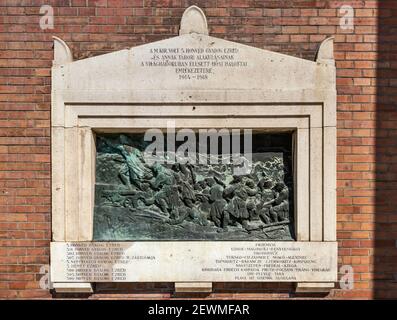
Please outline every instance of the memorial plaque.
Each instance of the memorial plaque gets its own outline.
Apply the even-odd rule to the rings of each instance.
[[[275,241],[249,242],[236,241],[206,242],[200,241],[180,242],[169,242],[106,242],[84,243],[53,243],[51,248],[53,281],[66,282],[187,282],[191,281],[224,282],[231,281],[264,282],[315,281],[336,281],[336,259],[337,243],[308,242],[304,243]]]
[[[51,148],[52,152],[52,215],[51,280],[61,288],[80,290],[93,282],[307,282],[309,286],[330,288],[337,276],[336,205],[336,77],[332,38],[324,40],[320,46],[315,62],[209,36],[206,18],[202,10],[193,5],[183,14],[179,36],[73,62],[71,49],[60,38],[54,38],[54,62],[52,70]],[[147,146],[154,141],[144,139],[144,134],[155,129],[166,142],[158,155],[165,161],[151,162]],[[190,141],[169,136],[169,123],[178,137],[179,130],[190,131],[195,151],[180,154],[177,149]],[[225,153],[223,132],[244,141],[237,152],[232,148]],[[200,138],[201,130],[213,130],[220,135],[218,142],[208,141],[203,150]],[[245,153],[245,132],[251,132],[251,150]],[[211,152],[211,145],[221,146],[220,152]],[[251,169],[241,174],[241,164]],[[229,157],[232,162],[222,162]]]

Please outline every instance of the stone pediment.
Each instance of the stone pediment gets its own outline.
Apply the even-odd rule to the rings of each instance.
[[[70,50],[64,42],[57,38],[55,40],[55,56],[54,65],[62,68],[63,87],[57,89],[70,91],[109,91],[123,93],[139,90],[281,90],[319,90],[335,88],[335,83],[332,39],[326,39],[321,46],[315,62],[261,49],[209,36],[207,34],[205,16],[201,19],[199,14],[191,18],[188,9],[182,19],[180,36],[77,61],[72,61]],[[189,19],[193,19],[192,24],[189,30]]]

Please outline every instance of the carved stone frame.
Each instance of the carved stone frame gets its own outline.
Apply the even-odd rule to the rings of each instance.
[[[165,128],[168,120],[173,117],[177,128],[248,128],[278,131],[290,130],[294,132],[295,150],[295,222],[297,241],[336,242],[336,106],[335,73],[332,37],[321,44],[316,62],[311,62],[309,73],[318,74],[319,82],[325,81],[327,85],[321,85],[300,83],[282,90],[278,88],[227,88],[222,89],[204,88],[181,89],[171,83],[167,89],[143,88],[130,88],[122,92],[115,90],[96,90],[92,87],[70,85],[71,78],[78,82],[78,74],[68,67],[74,64],[70,49],[61,39],[54,37],[54,61],[52,72],[52,242],[92,241],[95,171],[95,132],[122,132],[140,130],[147,128]],[[205,15],[199,8],[192,6],[186,10],[182,19],[180,37],[193,37],[197,34],[207,36]],[[54,283],[54,287],[60,291],[85,291],[90,290],[86,284]],[[328,283],[306,283],[297,285],[297,290],[319,291],[333,287]],[[79,67],[91,70],[90,61],[81,60]],[[291,63],[300,63],[301,59],[291,58]],[[280,81],[288,77],[284,74],[280,74]],[[302,72],[302,82],[306,80]]]

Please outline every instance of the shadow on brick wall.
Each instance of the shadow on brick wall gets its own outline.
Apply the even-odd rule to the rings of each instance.
[[[375,144],[375,178],[376,183],[375,202],[375,248],[373,257],[374,275],[374,299],[397,298],[397,177],[397,1],[379,1],[378,28],[378,43],[376,97],[375,105],[377,117],[376,121]]]

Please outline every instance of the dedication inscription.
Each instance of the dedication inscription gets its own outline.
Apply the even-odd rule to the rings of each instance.
[[[177,47],[173,48],[161,47],[147,49],[147,59],[142,59],[141,67],[145,67],[154,68],[158,67],[165,68],[172,68],[177,76],[179,80],[206,80],[215,75],[220,68],[224,72],[229,68],[245,70],[248,65],[248,61],[240,59],[239,48],[226,47],[222,48],[206,47],[208,48],[192,47]]]

